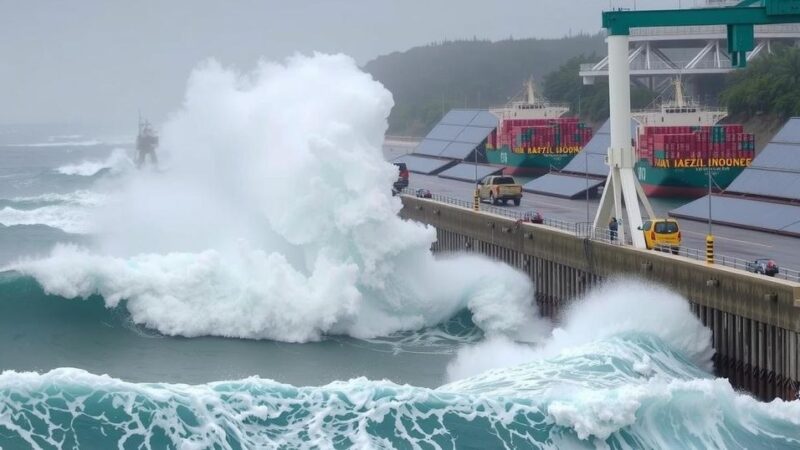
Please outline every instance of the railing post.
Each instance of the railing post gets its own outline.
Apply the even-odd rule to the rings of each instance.
[[[479,206],[480,200],[479,193],[479,189],[480,188],[476,187],[474,192],[473,203],[473,210],[475,211],[479,211],[480,207]]]

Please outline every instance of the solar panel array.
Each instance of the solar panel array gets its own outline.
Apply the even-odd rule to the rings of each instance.
[[[770,202],[737,197],[728,197],[712,196],[712,218],[715,223],[737,226],[761,230],[793,234],[800,234],[800,205],[793,205]],[[670,215],[681,218],[685,218],[702,221],[708,221],[708,196],[706,196],[671,211]]]
[[[392,162],[405,163],[409,171],[416,173],[428,175],[436,173],[449,166],[454,164],[454,161],[450,160],[419,156],[412,154],[403,155],[393,160]]]
[[[529,192],[567,198],[576,198],[584,194],[587,189],[587,178],[579,176],[562,174],[546,174],[523,185],[523,190]],[[592,189],[603,184],[606,180],[594,178],[588,178],[588,189]]]
[[[416,149],[414,154],[463,160],[479,145],[483,142],[498,125],[498,119],[492,114],[486,110],[468,109],[455,109],[448,112],[420,143]]]
[[[609,169],[605,162],[605,158],[610,144],[610,120],[606,120],[580,152],[564,167],[563,171],[577,173],[587,173],[594,176],[606,177]]]
[[[727,188],[727,192],[762,196],[793,200],[800,200],[800,118],[791,118],[754,160],[751,166],[744,170]]]
[[[490,175],[497,175],[502,173],[503,168],[495,166],[480,164],[477,165],[477,176],[476,173],[476,165],[472,163],[460,163],[445,170],[439,174],[439,177],[463,181],[474,182]]]
[[[607,177],[609,169],[605,161],[606,156],[610,145],[610,120],[607,120],[596,132],[590,140],[584,147],[562,170],[565,172],[578,173],[583,174],[587,173],[591,176],[603,177]],[[631,127],[632,135],[635,135],[637,125],[635,121],[631,120]]]

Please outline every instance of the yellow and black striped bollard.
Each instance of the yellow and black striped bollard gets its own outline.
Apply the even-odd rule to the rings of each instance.
[[[706,238],[706,261],[709,265],[714,263],[714,238],[712,234],[708,234]]]

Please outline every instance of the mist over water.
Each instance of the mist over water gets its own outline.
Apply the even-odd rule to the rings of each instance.
[[[368,338],[434,326],[468,307],[475,323],[488,334],[504,334],[529,340],[548,328],[542,321],[538,327],[534,308],[530,304],[532,285],[525,275],[480,257],[455,257],[436,261],[429,251],[435,230],[397,218],[401,203],[389,192],[397,170],[383,159],[381,148],[392,103],[391,94],[342,54],[291,57],[285,64],[263,63],[252,73],[241,74],[210,61],[195,70],[189,79],[184,104],[163,127],[161,142],[162,166],[157,170],[129,173],[93,216],[91,229],[99,240],[92,250],[67,245],[55,249],[49,259],[20,262],[13,268],[36,277],[48,292],[70,298],[100,294],[112,308],[124,299],[134,321],[168,335],[197,336],[209,335],[302,342],[339,334]],[[89,173],[95,168],[68,168],[72,173]]]

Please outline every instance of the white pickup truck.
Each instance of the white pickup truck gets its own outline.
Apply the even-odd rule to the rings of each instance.
[[[513,177],[507,176],[488,176],[481,180],[478,186],[479,196],[481,201],[487,200],[494,205],[503,204],[507,204],[508,200],[512,200],[515,206],[519,206],[522,198],[522,186],[516,182]]]

